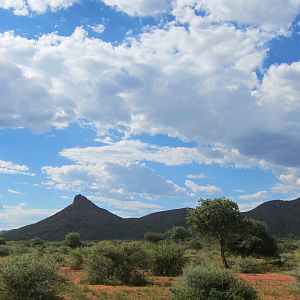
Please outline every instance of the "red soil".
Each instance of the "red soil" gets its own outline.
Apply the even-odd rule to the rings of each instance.
[[[282,300],[299,300],[299,297],[289,295],[289,287],[297,281],[295,277],[283,274],[271,273],[265,274],[239,274],[239,278],[247,282],[261,291],[267,291],[263,293],[262,299],[267,300],[271,300],[275,299]]]
[[[296,282],[296,278],[292,276],[282,274],[272,273],[265,274],[239,274],[239,278],[247,282],[256,288],[260,291],[261,299],[266,300],[300,300],[300,299],[296,297],[289,294],[289,287]],[[61,270],[61,274],[76,285],[80,285],[85,286],[94,291],[101,291],[109,293],[113,293],[125,288],[126,290],[131,292],[138,291],[143,289],[143,287],[139,287],[98,285],[86,285],[82,284],[83,272],[81,271],[72,270],[68,267],[63,267]],[[151,276],[147,278],[154,284],[152,285],[163,287],[168,287],[175,283],[178,279],[170,277],[159,277]],[[92,300],[95,299],[91,294],[87,298]]]

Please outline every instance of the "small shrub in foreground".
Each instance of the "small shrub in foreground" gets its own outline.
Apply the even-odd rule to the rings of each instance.
[[[144,275],[141,271],[145,266],[147,262],[147,257],[146,253],[142,248],[135,244],[129,244],[115,245],[112,243],[107,243],[96,247],[90,252],[84,262],[84,268],[87,275],[87,279],[90,284],[116,284],[139,285],[144,285],[146,282]]]
[[[70,268],[74,270],[78,270],[82,269],[85,256],[87,256],[87,249],[85,248],[75,248],[77,249],[72,249],[69,254],[70,256]]]
[[[153,260],[152,263],[152,268],[154,275],[163,276],[176,276],[181,274],[183,268],[186,262],[184,255],[184,248],[180,245],[175,244],[177,243],[172,242],[166,243],[168,242],[162,242],[154,246]]]
[[[185,244],[185,245],[187,249],[191,249],[196,251],[199,252],[203,247],[202,243],[200,243],[202,242],[196,239],[192,239],[188,241]]]
[[[234,276],[223,270],[214,268],[214,269],[201,266],[190,266],[185,268],[181,279],[177,285],[171,288],[174,300],[250,300],[257,299],[256,291],[250,286],[243,282],[238,280]]]
[[[80,240],[80,234],[76,232],[70,232],[66,234],[65,239],[65,245],[71,248],[77,248],[82,246],[82,244]]]
[[[55,295],[55,288],[60,281],[60,278],[58,274],[58,264],[49,258],[32,255],[20,255],[22,256],[8,258],[4,263],[0,271],[0,279],[1,285],[4,289],[7,299],[20,299],[24,300],[31,299],[46,299],[51,295]]]
[[[234,266],[235,271],[242,273],[263,273],[264,271],[264,267],[258,263],[256,259],[252,257],[246,257],[242,259]]]
[[[149,242],[156,243],[157,243],[164,240],[165,239],[165,235],[160,233],[152,232],[146,232],[144,235],[144,240]]]
[[[10,255],[10,251],[8,247],[4,246],[0,246],[0,257],[4,257]]]

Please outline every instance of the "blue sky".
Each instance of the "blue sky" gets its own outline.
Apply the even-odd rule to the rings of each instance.
[[[0,229],[14,228],[40,220],[69,205],[76,194],[82,193],[98,205],[124,217],[139,216],[156,211],[195,205],[200,198],[228,197],[239,203],[241,210],[248,210],[266,201],[274,199],[293,199],[300,196],[299,122],[300,104],[300,0],[227,1],[207,0],[7,0],[0,3]]]

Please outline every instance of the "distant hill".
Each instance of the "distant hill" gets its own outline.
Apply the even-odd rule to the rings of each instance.
[[[285,236],[288,234],[293,234],[300,237],[300,198],[289,201],[278,200],[274,200],[266,202],[260,205],[254,209],[250,211],[243,213],[248,216],[262,221],[266,223],[271,233],[277,236]]]
[[[113,214],[106,210],[98,207],[82,195],[76,195],[73,203],[64,209],[54,215],[34,224],[5,232],[3,235],[7,240],[24,240],[38,237],[44,240],[63,240],[67,232],[79,232],[83,240],[95,240],[116,239],[129,240],[142,239],[145,232],[149,231],[160,232],[164,232],[174,226],[187,226],[185,221],[187,209],[185,208],[154,213],[140,218],[122,218]]]
[[[106,210],[98,207],[82,195],[76,195],[73,203],[61,211],[52,216],[34,224],[1,233],[8,240],[24,240],[38,237],[44,240],[63,240],[66,233],[74,231],[80,233],[83,240],[102,240],[109,239],[132,240],[142,239],[145,232],[158,232],[162,233],[174,226],[187,226],[186,222],[187,208],[177,209],[153,213],[140,218],[122,218],[113,214]],[[266,223],[271,233],[277,236],[285,236],[290,233],[300,236],[300,198],[290,201],[275,200],[263,203],[254,209],[242,214],[260,220]]]

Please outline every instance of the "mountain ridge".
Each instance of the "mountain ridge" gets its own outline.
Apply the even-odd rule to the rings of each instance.
[[[154,213],[138,218],[122,218],[104,209],[99,207],[82,195],[76,195],[74,199],[73,203],[60,211],[49,217],[33,224],[27,225],[17,229],[8,230],[2,235],[8,240],[24,240],[38,237],[45,240],[63,240],[66,233],[74,231],[80,233],[83,240],[94,240],[117,239],[123,240],[130,239],[134,240],[142,239],[145,232],[149,231],[164,232],[173,226],[186,226],[185,220],[187,208],[176,209]],[[160,221],[158,223],[157,217]]]
[[[136,218],[122,218],[104,209],[99,207],[82,195],[76,195],[74,199],[73,203],[55,214],[47,218],[36,223],[19,228],[3,232],[2,235],[8,240],[25,240],[37,237],[46,240],[63,240],[66,233],[74,231],[80,233],[83,240],[111,240],[115,239],[124,240],[138,240],[143,238],[144,233],[149,231],[162,233],[174,226],[187,226],[186,219],[188,208],[174,209],[152,213],[142,217]],[[293,234],[300,237],[300,198],[293,200],[276,200],[266,201],[250,211],[242,213],[243,215],[260,220],[266,223],[270,232],[277,236],[284,236],[288,234]]]

